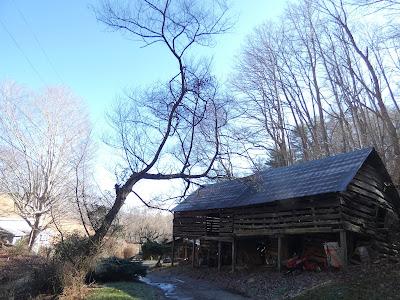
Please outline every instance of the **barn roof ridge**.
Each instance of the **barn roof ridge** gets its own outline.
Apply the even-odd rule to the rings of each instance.
[[[244,206],[264,203],[293,198],[296,198],[320,194],[344,191],[364,163],[372,153],[376,153],[373,147],[370,147],[325,157],[320,159],[297,163],[293,165],[275,168],[271,168],[243,177],[207,185],[197,190],[191,194],[182,202],[175,207],[173,211],[200,210]],[[254,185],[247,182],[254,180]]]

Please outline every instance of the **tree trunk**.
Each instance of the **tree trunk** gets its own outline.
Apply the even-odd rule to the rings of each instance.
[[[162,257],[162,255],[160,255],[156,264],[154,265],[157,267],[162,267],[161,261]]]
[[[29,251],[32,251],[32,249],[37,237],[40,232],[39,226],[40,222],[40,215],[36,215],[35,218],[35,223],[34,221],[32,228],[31,226],[31,231],[29,237],[28,247]]]
[[[374,89],[373,95],[377,102],[383,120],[386,126],[387,130],[393,149],[394,155],[396,157],[392,158],[397,162],[400,156],[400,146],[399,139],[396,128],[391,119],[388,112],[385,104],[382,97],[381,88],[377,74],[368,57],[368,55],[363,53],[357,44],[352,33],[346,23],[341,20],[340,18],[336,18],[345,31],[355,51],[359,55],[366,65],[370,74],[373,83]],[[394,173],[396,183],[400,180],[400,165],[398,162],[395,167],[395,171]]]
[[[89,254],[96,252],[97,248],[106,235],[120,210],[125,201],[128,194],[124,189],[120,189],[116,188],[116,197],[112,207],[106,215],[100,227],[96,231],[94,235],[90,238],[90,242],[88,250]]]

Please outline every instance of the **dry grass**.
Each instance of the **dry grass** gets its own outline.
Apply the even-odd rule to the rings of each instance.
[[[70,300],[80,299],[84,299],[88,292],[88,287],[84,284],[85,280],[86,271],[80,270],[68,262],[61,267],[59,271],[61,276],[61,280],[63,288],[62,294],[60,295],[59,299]]]
[[[136,250],[131,246],[130,245],[126,246],[123,250],[123,258],[126,259],[133,257],[136,253]]]

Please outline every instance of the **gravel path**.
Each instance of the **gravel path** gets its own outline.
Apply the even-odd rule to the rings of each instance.
[[[229,267],[217,273],[216,268],[194,268],[184,265],[171,268],[157,269],[149,273],[148,278],[150,284],[163,289],[166,299],[184,300],[201,299],[231,299],[235,300],[246,299],[262,300],[267,299],[275,300],[292,299],[304,294],[301,299],[307,299],[307,293],[318,294],[319,291],[327,290],[330,294],[338,296],[330,299],[344,299],[341,295],[349,289],[357,295],[357,288],[377,290],[376,294],[396,294],[399,275],[400,264],[383,264],[349,266],[346,270],[339,271],[311,272],[298,272],[286,275],[263,267],[251,269],[241,269],[232,274]],[[394,299],[400,299],[397,294]],[[368,299],[368,297],[363,297],[359,299]],[[342,290],[337,288],[345,286]],[[311,299],[324,299],[319,297]],[[356,299],[353,297],[345,299]],[[388,293],[387,288],[392,292]]]
[[[203,268],[198,268],[194,269],[190,266],[176,266],[178,267],[155,270],[149,273],[147,277],[150,283],[160,288],[164,289],[167,299],[189,300],[190,299],[266,299],[285,299],[294,297],[311,288],[323,285],[332,281],[338,274],[327,272],[316,273],[312,272],[305,272],[295,275],[285,275],[272,270],[262,268],[258,268],[254,270],[239,270],[233,274],[230,272],[230,268],[226,268],[219,272],[215,269]]]
[[[166,272],[150,272],[142,281],[150,285],[157,287],[163,291],[165,299],[182,300],[249,300],[250,298],[240,295],[234,292],[223,289],[207,281],[199,279],[194,279],[188,276],[182,275],[177,275]]]

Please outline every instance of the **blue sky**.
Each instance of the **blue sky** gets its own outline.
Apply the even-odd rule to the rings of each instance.
[[[90,6],[97,4],[96,0],[85,1],[81,0],[62,1],[58,0],[0,0],[0,81],[11,80],[23,85],[30,89],[39,89],[46,85],[66,85],[85,102],[94,125],[97,138],[105,127],[105,111],[110,108],[116,96],[126,88],[135,88],[149,85],[176,72],[173,60],[160,44],[150,47],[140,48],[140,44],[128,39],[117,32],[113,32],[97,21]],[[218,38],[216,46],[212,50],[198,49],[194,54],[201,55],[205,52],[213,55],[214,69],[217,76],[222,79],[227,79],[234,63],[234,59],[245,40],[246,35],[251,33],[254,27],[279,15],[283,9],[285,0],[250,0],[244,1],[228,0],[232,14],[238,16],[238,20],[231,32]],[[97,169],[98,180],[101,186],[111,189],[115,183],[110,166],[102,166]],[[108,155],[103,152],[100,156],[99,161],[109,161]],[[46,52],[45,56],[41,48]],[[99,148],[103,148],[99,142]]]
[[[146,86],[174,70],[173,62],[160,45],[141,49],[138,43],[127,39],[117,32],[112,32],[96,20],[90,6],[97,4],[96,0],[86,1],[79,0],[67,1],[43,0],[32,1],[24,0],[0,0],[0,80],[13,80],[35,90],[45,85],[62,84],[68,86],[86,102],[92,119],[100,128],[104,120],[104,112],[124,88]],[[245,37],[257,25],[279,14],[285,1],[260,0],[236,1],[231,0],[232,13],[238,15],[238,21],[232,32],[217,39],[217,46],[207,52],[213,54],[215,71],[219,77],[226,78],[229,74],[235,56],[238,52]],[[24,53],[16,45],[6,30],[7,29]],[[52,65],[47,60],[40,47],[45,51]],[[34,68],[31,67],[25,56],[29,59]],[[40,46],[36,41],[35,36],[40,41]],[[197,52],[201,55],[202,49]]]

